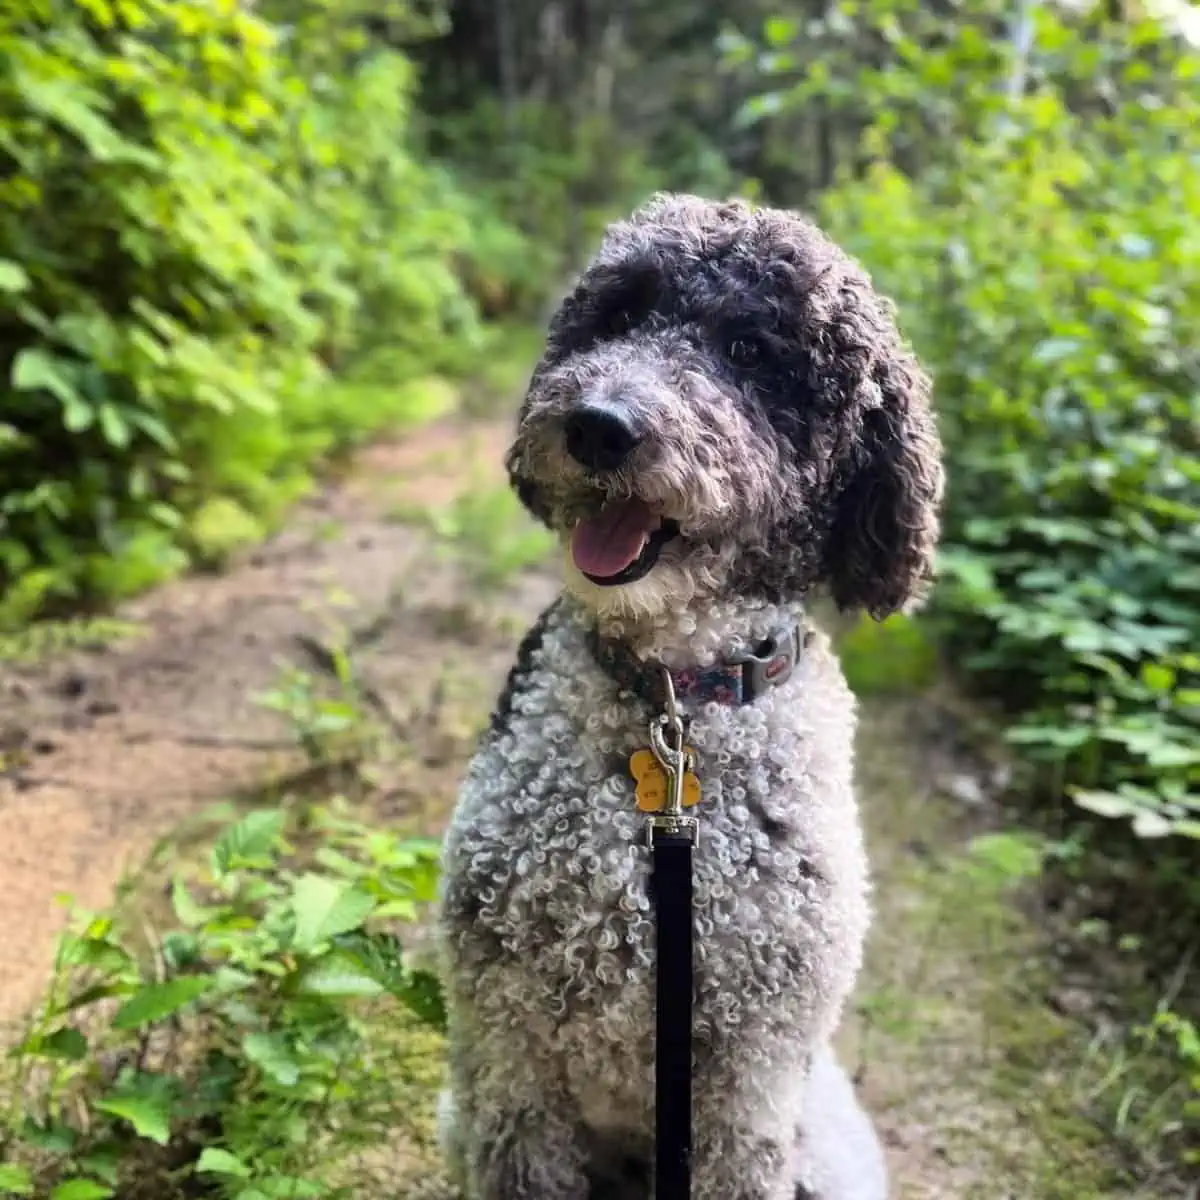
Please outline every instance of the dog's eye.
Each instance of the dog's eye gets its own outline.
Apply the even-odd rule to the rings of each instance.
[[[727,348],[727,356],[733,365],[742,368],[750,368],[758,365],[764,356],[762,344],[753,338],[738,338],[731,341]]]

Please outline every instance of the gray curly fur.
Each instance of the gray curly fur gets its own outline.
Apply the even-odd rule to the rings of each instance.
[[[637,494],[681,528],[647,577],[625,586],[597,587],[567,561],[566,592],[530,630],[465,781],[446,841],[440,927],[451,1009],[451,1079],[443,1110],[446,1151],[473,1200],[646,1198],[653,1134],[653,916],[628,757],[646,744],[650,712],[603,673],[586,648],[595,624],[645,659],[698,666],[755,646],[823,584],[841,607],[884,616],[917,597],[929,577],[942,487],[940,452],[924,375],[899,340],[889,309],[860,270],[810,223],[791,213],[661,195],[609,232],[593,263],[552,320],[545,353],[533,376],[507,463],[514,486],[527,508],[564,537],[608,497]],[[789,681],[743,708],[706,705],[693,713],[689,735],[702,776],[701,839],[696,859],[695,1200],[880,1200],[886,1190],[879,1146],[827,1046],[859,967],[868,920],[868,875],[851,775],[855,705],[826,639],[815,638]],[[600,478],[586,472],[564,452],[563,420],[583,399],[619,401],[646,434],[629,464]]]

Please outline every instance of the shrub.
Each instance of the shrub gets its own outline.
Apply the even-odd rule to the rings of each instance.
[[[357,1195],[354,1155],[407,1138],[418,1139],[438,1070],[442,1001],[436,978],[408,963],[397,931],[414,921],[435,892],[437,845],[403,840],[361,825],[336,806],[316,810],[289,840],[282,810],[250,811],[215,840],[206,866],[178,873],[170,887],[171,914],[148,942],[143,924],[112,913],[85,917],[62,941],[50,995],[13,1057],[0,1133],[0,1189],[9,1195],[160,1200],[197,1194],[249,1200],[283,1197]]]
[[[0,463],[0,617],[19,622],[62,595],[123,592],[178,568],[192,548],[188,516],[216,496],[267,518],[306,485],[306,467],[318,456],[407,412],[377,385],[363,404],[354,390],[334,385],[331,368],[355,383],[397,386],[458,361],[475,323],[452,266],[471,238],[464,203],[443,173],[420,164],[406,146],[414,72],[404,55],[387,51],[346,54],[317,73],[308,61],[314,46],[339,48],[336,4],[320,4],[287,35],[233,0],[40,0],[0,11]]]
[[[937,612],[958,659],[1020,714],[1010,738],[1053,771],[1046,778],[1092,812],[1128,818],[1139,836],[1200,835],[1200,364],[1193,337],[1200,315],[1200,108],[1195,88],[1200,61],[1153,26],[1134,26],[1116,62],[1106,113],[1079,103],[1061,77],[1083,80],[1096,49],[1075,42],[1052,15],[1041,15],[1040,42],[1057,75],[973,130],[939,165],[912,179],[881,157],[860,180],[847,180],[823,201],[825,222],[900,303],[904,325],[934,372],[951,473]]]

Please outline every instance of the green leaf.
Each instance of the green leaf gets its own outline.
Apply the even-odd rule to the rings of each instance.
[[[0,259],[0,292],[12,295],[18,294],[28,289],[30,282],[29,276],[20,264],[8,259]]]
[[[50,1200],[104,1200],[116,1194],[112,1189],[96,1181],[84,1178],[77,1178],[61,1182],[50,1195]]]
[[[220,876],[238,868],[269,865],[283,828],[284,814],[279,810],[258,810],[248,814],[223,834],[213,848],[212,857],[215,872]]]
[[[335,954],[319,959],[301,975],[299,986],[303,993],[333,997],[367,997],[379,995],[385,990],[383,984],[358,963],[347,955]]]
[[[76,1028],[69,1026],[64,1026],[43,1037],[31,1038],[21,1047],[22,1051],[36,1056],[61,1059],[69,1061],[80,1061],[86,1057],[88,1046],[87,1038]]]
[[[68,934],[64,936],[61,952],[61,959],[64,965],[79,967],[90,967],[110,975],[124,973],[135,965],[127,951],[106,935],[95,936],[86,934],[80,935]]]
[[[166,1145],[170,1139],[170,1104],[165,1096],[124,1094],[111,1096],[95,1102],[94,1107],[98,1110],[125,1120],[132,1126],[137,1134],[160,1145]]]
[[[201,976],[184,976],[167,982],[146,985],[133,994],[116,1013],[112,1023],[114,1028],[126,1030],[136,1029],[161,1020],[193,1003],[213,986],[213,979]]]
[[[199,927],[218,910],[200,905],[192,897],[186,886],[179,878],[172,880],[171,900],[173,909],[177,918],[186,928],[193,929]]]
[[[217,969],[214,976],[214,986],[217,991],[224,994],[235,993],[253,985],[257,978],[251,973],[232,967],[225,966]]]
[[[1078,806],[1097,815],[1108,818],[1116,818],[1128,816],[1138,808],[1137,804],[1126,797],[1113,792],[1094,790],[1081,790],[1073,793],[1072,798]]]
[[[72,362],[34,347],[28,347],[18,354],[12,365],[12,386],[19,391],[47,391],[62,404],[62,425],[68,433],[81,433],[90,429],[96,418],[96,412],[80,393],[76,385],[77,368]]]
[[[99,423],[101,432],[107,443],[111,446],[118,449],[125,449],[130,445],[132,438],[131,427],[120,410],[110,404],[102,404],[98,410]]]
[[[125,161],[145,166],[154,166],[158,161],[153,154],[122,137],[102,113],[109,104],[100,93],[81,85],[77,78],[45,78],[26,71],[16,73],[16,82],[21,96],[31,107],[71,132],[86,147],[87,153],[101,163]]]
[[[332,879],[307,873],[296,880],[293,890],[292,903],[296,924],[293,942],[294,949],[302,953],[310,952],[331,938],[359,927],[376,906],[375,898],[349,881]]]
[[[1149,839],[1154,839],[1167,836],[1173,832],[1174,822],[1164,814],[1150,809],[1143,809],[1136,813],[1133,820],[1133,830],[1136,836]]]
[[[56,396],[65,405],[80,403],[75,383],[74,363],[34,346],[22,349],[15,357],[11,370],[11,383],[14,389],[24,391],[45,390]]]
[[[799,22],[793,18],[771,17],[764,22],[764,32],[768,44],[773,47],[778,47],[788,44],[797,37],[799,30]]]
[[[208,1147],[203,1150],[195,1166],[196,1172],[226,1175],[241,1178],[250,1178],[251,1170],[231,1153],[220,1148]]]
[[[33,1181],[30,1172],[24,1167],[6,1164],[0,1164],[0,1188],[11,1195],[20,1196],[33,1195]]]
[[[55,1154],[68,1154],[74,1149],[78,1140],[78,1135],[75,1129],[60,1121],[52,1121],[46,1124],[40,1124],[27,1118],[20,1127],[20,1135],[22,1140],[31,1146]]]
[[[251,1033],[244,1038],[242,1045],[246,1057],[274,1081],[285,1086],[291,1086],[298,1082],[300,1075],[299,1066],[286,1039],[281,1034]]]
[[[1156,663],[1147,662],[1142,666],[1140,674],[1141,680],[1146,687],[1157,693],[1166,693],[1171,691],[1176,681],[1176,672],[1170,668]]]
[[[79,1156],[78,1163],[80,1168],[99,1178],[106,1183],[114,1185],[118,1182],[121,1166],[126,1150],[119,1141],[110,1141],[98,1145]]]

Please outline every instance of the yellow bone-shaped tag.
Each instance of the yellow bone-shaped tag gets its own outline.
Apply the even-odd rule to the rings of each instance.
[[[666,771],[650,749],[640,749],[631,756],[629,764],[630,771],[636,785],[635,792],[638,810],[645,812],[658,812],[664,810],[667,804],[669,783]],[[700,781],[694,772],[687,770],[684,776],[683,807],[695,806],[701,799]],[[690,747],[684,747],[685,761],[694,762],[694,753]]]

